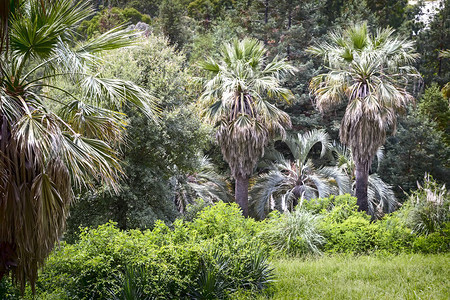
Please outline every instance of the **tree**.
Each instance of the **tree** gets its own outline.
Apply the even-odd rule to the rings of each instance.
[[[416,112],[411,112],[405,117],[400,118],[397,134],[388,138],[385,147],[385,156],[381,163],[380,168],[378,172],[383,179],[393,185],[394,190],[397,198],[404,201],[406,197],[405,193],[409,193],[417,188],[417,182],[421,181],[424,173],[429,173],[436,180],[441,183],[450,184],[450,149],[444,142],[444,134],[435,130],[436,125],[426,118]]]
[[[126,178],[120,182],[121,191],[117,194],[106,193],[101,190],[86,193],[73,206],[68,223],[68,231],[75,237],[81,227],[102,225],[109,220],[116,221],[120,229],[141,228],[139,229],[152,228],[155,221],[161,220],[167,223],[173,222],[178,214],[177,208],[173,203],[177,178],[181,180],[183,174],[194,174],[198,168],[201,155],[200,150],[206,148],[211,130],[203,124],[193,106],[197,93],[201,86],[193,85],[193,81],[186,64],[186,58],[183,51],[176,51],[174,46],[170,46],[168,39],[160,35],[151,34],[138,39],[135,47],[110,51],[103,57],[106,62],[103,66],[103,73],[109,77],[117,78],[122,77],[130,79],[157,97],[156,101],[160,110],[160,117],[157,123],[153,122],[137,109],[127,109],[128,122],[127,131],[128,144],[123,149],[124,158],[122,164]]]
[[[396,198],[393,190],[391,186],[381,179],[377,173],[371,173],[368,177],[368,213],[375,219],[382,217],[386,213],[390,213],[397,209],[399,205]],[[350,149],[337,143],[333,143],[331,149],[336,160],[336,166],[348,176],[352,184],[352,193],[354,193],[355,187],[355,163]],[[381,164],[384,157],[383,148],[379,148],[376,154],[377,164],[377,171]]]
[[[355,162],[356,194],[359,210],[368,212],[368,205],[367,190],[369,170],[372,160],[378,148],[384,144],[386,135],[389,128],[395,129],[397,113],[403,110],[407,104],[415,100],[406,87],[410,78],[420,78],[416,70],[411,65],[417,57],[413,47],[413,43],[404,39],[394,37],[392,29],[377,30],[376,34],[369,34],[366,23],[353,26],[346,30],[332,33],[329,37],[330,42],[322,42],[309,49],[312,54],[322,57],[329,71],[313,78],[310,83],[310,88],[315,97],[315,104],[318,109],[323,112],[344,101],[348,101],[345,113],[340,126],[340,139],[342,143],[350,147]]]
[[[257,178],[256,183],[251,192],[252,198],[252,205],[258,217],[263,218],[268,212],[276,207],[283,211],[287,210],[292,211],[297,204],[299,199],[311,199],[321,197],[327,197],[331,194],[339,194],[350,193],[350,182],[348,176],[337,167],[329,167],[325,166],[317,167],[314,162],[310,157],[314,146],[320,143],[321,147],[321,158],[330,147],[329,137],[324,130],[313,130],[304,134],[298,134],[287,139],[286,142],[294,158],[293,162],[283,157],[281,153],[275,151],[273,157],[276,162],[272,164],[269,172],[261,175]]]
[[[420,100],[418,107],[419,108],[418,112],[436,124],[435,129],[436,129],[444,133],[446,143],[450,145],[450,111],[449,102],[444,96],[437,84],[433,84],[426,89]]]
[[[435,82],[442,86],[450,81],[450,60],[439,54],[450,46],[450,18],[447,17],[450,15],[450,0],[439,1],[439,10],[434,14],[433,18],[428,27],[420,31],[415,37],[418,52],[420,53],[420,57],[418,67],[420,72],[424,78],[424,80],[427,85],[433,82]]]
[[[70,205],[74,197],[73,187],[78,190],[101,185],[117,192],[119,179],[123,173],[115,146],[124,140],[125,115],[117,111],[120,107],[131,103],[138,106],[149,117],[154,116],[153,98],[144,90],[132,82],[102,77],[98,70],[101,61],[97,55],[103,51],[128,46],[134,34],[117,28],[103,34],[82,44],[73,45],[75,29],[80,22],[92,13],[90,6],[84,2],[74,3],[70,0],[45,2],[38,0],[31,0],[24,4],[21,0],[9,16],[8,27],[5,37],[9,43],[9,48],[4,48],[0,56],[0,217],[0,277],[11,271],[13,278],[24,288],[27,280],[34,290],[38,270],[62,234]]]
[[[201,100],[206,105],[205,116],[217,129],[216,138],[225,160],[230,166],[232,175],[235,180],[235,197],[242,210],[244,216],[248,216],[248,192],[249,178],[259,158],[263,155],[264,149],[270,139],[279,134],[283,137],[285,133],[285,128],[290,127],[291,123],[288,115],[269,102],[270,98],[289,100],[293,96],[289,90],[281,86],[280,81],[287,73],[293,73],[296,69],[278,57],[267,63],[265,57],[266,51],[262,43],[256,40],[247,38],[241,41],[235,41],[224,46],[220,60],[216,61],[212,59],[203,64],[203,68],[213,73],[214,77],[205,84]]]

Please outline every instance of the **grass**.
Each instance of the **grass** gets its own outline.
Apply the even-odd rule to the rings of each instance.
[[[450,254],[433,255],[404,254],[397,256],[327,256],[316,259],[304,259],[282,260],[272,262],[275,269],[277,280],[267,293],[271,296],[260,296],[259,299],[389,299],[450,299]],[[237,295],[238,299],[248,298],[253,299],[250,295]]]

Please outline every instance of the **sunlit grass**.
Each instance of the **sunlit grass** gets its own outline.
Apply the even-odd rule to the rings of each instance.
[[[405,254],[397,256],[335,256],[312,259],[279,260],[273,262],[277,280],[265,296],[260,296],[259,299],[450,299],[450,254],[432,255]],[[237,297],[241,299],[246,297]]]

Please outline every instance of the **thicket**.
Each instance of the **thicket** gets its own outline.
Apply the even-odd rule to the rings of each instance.
[[[428,175],[418,190],[411,194],[401,209],[374,222],[365,213],[357,211],[356,198],[347,195],[333,196],[301,202],[293,213],[282,214],[273,211],[263,222],[243,217],[237,205],[220,202],[209,206],[200,205],[197,214],[194,207],[189,212],[195,216],[192,221],[179,219],[170,227],[159,220],[152,230],[120,230],[115,223],[108,223],[95,228],[82,230],[78,240],[73,244],[62,242],[49,258],[41,272],[37,286],[39,298],[48,299],[119,299],[126,294],[140,295],[136,299],[193,298],[197,299],[230,298],[236,293],[261,292],[275,279],[269,260],[274,258],[311,256],[342,253],[357,255],[363,254],[434,253],[448,252],[450,248],[450,198],[445,186],[438,185]],[[17,295],[5,279],[0,285],[5,300]]]

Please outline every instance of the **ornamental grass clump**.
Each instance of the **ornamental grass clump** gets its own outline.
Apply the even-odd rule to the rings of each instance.
[[[320,232],[319,228],[319,224],[321,217],[320,215],[315,215],[310,212],[303,210],[294,210],[296,211],[286,213],[280,217],[270,221],[271,225],[267,231],[263,232],[264,237],[271,246],[285,254],[294,256],[302,254],[321,254],[320,247],[325,243],[325,239]]]

